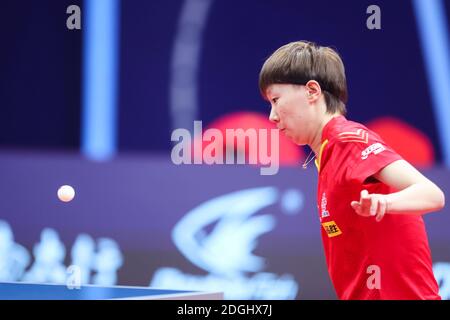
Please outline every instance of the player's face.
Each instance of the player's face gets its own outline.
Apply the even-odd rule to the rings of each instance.
[[[271,104],[271,110],[269,119],[276,124],[278,128],[289,138],[295,143],[299,145],[304,145],[310,142],[310,138],[313,128],[313,124],[311,120],[313,119],[312,108],[309,102],[305,86],[288,84],[271,84],[266,91],[266,96]]]

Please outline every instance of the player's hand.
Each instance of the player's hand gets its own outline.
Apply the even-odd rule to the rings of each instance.
[[[369,194],[367,190],[362,190],[361,193],[359,202],[357,201],[352,201],[351,204],[352,207],[355,211],[358,214],[365,217],[375,216],[377,222],[381,221],[385,214],[387,210],[387,203],[385,195],[381,194]]]

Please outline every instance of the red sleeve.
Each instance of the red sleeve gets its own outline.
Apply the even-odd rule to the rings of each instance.
[[[403,158],[399,155],[390,147],[375,133],[366,129],[359,129],[359,131],[355,131],[355,135],[347,134],[341,134],[338,139],[338,143],[343,150],[346,150],[347,160],[346,158],[347,165],[345,169],[345,181],[354,184],[363,184],[365,180],[393,162]]]

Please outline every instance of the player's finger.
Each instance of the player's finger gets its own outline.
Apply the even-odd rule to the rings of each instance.
[[[361,206],[361,211],[367,213],[367,215],[371,214],[369,213],[371,204],[371,198],[367,190],[363,190],[361,193],[361,198],[360,202]]]
[[[382,220],[386,212],[386,209],[387,205],[386,201],[384,197],[383,197],[381,198],[380,198],[378,211],[377,212],[376,221],[378,222]]]
[[[372,199],[369,209],[370,210],[369,212],[370,216],[375,216],[377,213],[379,202],[376,198],[372,198],[371,201]]]
[[[353,208],[360,205],[361,204],[357,201],[353,201],[352,200],[351,205]]]
[[[366,217],[367,215],[368,214],[364,213],[361,207],[361,204],[360,203],[356,201],[352,201],[351,205],[354,210],[358,215]]]
[[[355,212],[359,215],[363,215],[361,209],[360,205],[358,204],[353,207],[353,208]]]
[[[360,212],[360,203],[356,201],[352,201],[351,203],[351,207],[358,213],[359,210]]]
[[[360,201],[364,199],[367,199],[369,195],[368,191],[364,189],[364,190],[361,191],[360,196]]]

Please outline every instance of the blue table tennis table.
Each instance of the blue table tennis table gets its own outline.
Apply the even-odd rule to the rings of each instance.
[[[111,299],[118,300],[223,300],[223,292],[206,292],[175,290],[159,289],[148,287],[135,287],[117,286],[107,287],[92,285],[82,285],[79,289],[75,288],[70,289],[68,286],[55,284],[38,284],[18,282],[0,282],[0,300],[107,300]]]

